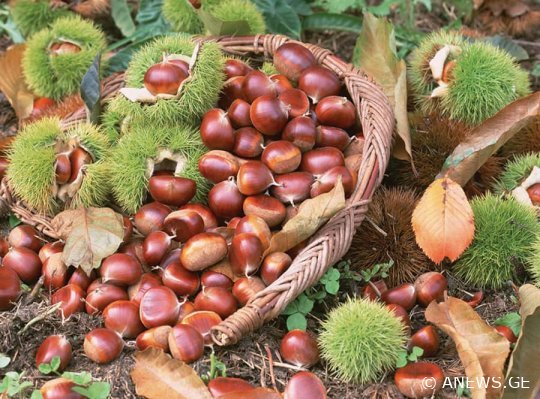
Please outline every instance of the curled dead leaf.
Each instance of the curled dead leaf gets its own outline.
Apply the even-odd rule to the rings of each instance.
[[[472,242],[474,235],[474,218],[472,209],[462,188],[449,178],[441,178],[436,180],[428,187],[415,209],[412,216],[412,225],[417,243],[427,256],[436,263],[440,263],[447,257],[454,262]]]
[[[16,114],[19,119],[24,119],[32,113],[34,96],[27,86],[24,77],[22,69],[22,58],[26,47],[23,43],[9,47],[6,52],[0,56],[0,88],[14,109]]]

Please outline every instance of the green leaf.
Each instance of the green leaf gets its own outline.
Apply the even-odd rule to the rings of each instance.
[[[396,361],[396,368],[398,368],[406,366],[408,362],[407,357],[407,353],[406,351],[402,351],[398,353],[398,357]]]
[[[9,227],[12,229],[21,224],[22,222],[15,214],[11,213],[9,215],[8,224],[9,222]]]
[[[298,298],[298,310],[300,313],[307,314],[312,311],[314,305],[314,301],[308,298],[305,294],[301,294]]]
[[[0,368],[4,368],[8,366],[11,360],[11,358],[3,354],[0,354]]]
[[[34,390],[31,395],[30,399],[43,399],[43,397],[40,391],[38,390]]]
[[[330,281],[325,284],[325,288],[328,293],[332,295],[336,295],[339,291],[339,287],[340,287],[339,281]]]
[[[289,5],[293,8],[298,15],[305,16],[310,15],[313,13],[311,7],[306,0],[286,0]]]
[[[43,363],[39,365],[38,370],[43,374],[50,374],[52,371],[52,369],[50,365],[46,363]]]
[[[363,10],[366,6],[366,1],[364,0],[316,0],[315,5],[322,8],[328,12],[333,13],[339,14],[343,13],[348,10],[350,11],[359,10]]]
[[[81,95],[87,109],[88,118],[90,122],[97,122],[99,117],[101,105],[100,99],[101,95],[100,70],[101,54],[97,54],[92,64],[86,73],[82,80],[80,89]]]
[[[302,19],[302,29],[306,31],[322,31],[331,30],[344,31],[356,33],[360,33],[362,25],[362,20],[359,18],[351,15],[343,14],[315,13]]]
[[[527,52],[524,48],[520,46],[507,36],[496,35],[494,36],[486,37],[481,40],[499,48],[507,52],[510,56],[514,57],[516,61],[523,61],[529,59],[529,56]]]
[[[301,24],[300,19],[294,8],[285,0],[253,0],[253,2],[263,14],[268,30],[273,33],[279,33],[287,35],[297,39],[300,39]]]
[[[69,379],[72,381],[77,385],[83,385],[85,386],[89,384],[92,380],[92,376],[90,373],[86,372],[78,372],[80,373],[72,372],[64,372],[61,377]]]
[[[424,352],[423,348],[415,346],[412,349],[411,354],[415,356],[417,358],[423,355],[424,353]]]
[[[340,279],[341,274],[338,269],[334,268],[330,268],[325,275],[329,281],[330,280],[336,281]]]
[[[283,311],[281,314],[284,315],[290,315],[298,312],[298,299],[297,299],[287,305],[287,306]]]
[[[52,371],[56,371],[59,369],[61,361],[59,356],[54,356],[51,360],[50,364],[51,368]]]
[[[120,30],[123,35],[127,37],[132,35],[135,32],[136,28],[131,16],[131,12],[127,3],[127,0],[111,0],[111,15],[116,25]]]
[[[388,16],[392,10],[393,6],[404,3],[403,2],[403,0],[384,0],[383,2],[376,6],[374,6],[366,7],[366,11],[380,17]]]
[[[313,300],[319,302],[323,300],[326,296],[326,291],[324,290],[318,290],[311,294],[311,292],[308,297]]]
[[[540,62],[535,62],[533,67],[531,71],[531,74],[532,76],[537,78],[540,77]]]
[[[296,313],[291,315],[287,318],[287,327],[289,331],[291,331],[297,329],[304,330],[304,332],[307,328],[307,321],[304,315],[300,313]]]
[[[501,325],[509,327],[517,338],[520,335],[522,320],[520,315],[516,312],[510,312],[494,321],[494,325]]]

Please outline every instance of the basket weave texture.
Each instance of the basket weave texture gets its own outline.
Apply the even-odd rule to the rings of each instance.
[[[273,283],[260,292],[246,305],[211,330],[212,340],[220,346],[234,344],[247,334],[260,328],[265,322],[278,316],[290,302],[308,288],[316,283],[329,268],[340,260],[348,250],[356,230],[363,221],[373,194],[375,190],[381,182],[388,164],[394,124],[394,117],[391,105],[379,86],[372,81],[365,73],[340,59],[329,51],[314,45],[297,42],[310,49],[320,64],[336,73],[343,82],[356,108],[358,121],[361,125],[365,140],[362,159],[358,173],[357,185],[346,206],[320,229],[311,239],[309,243],[295,259],[286,272]],[[246,37],[201,37],[196,39],[202,43],[206,41],[215,41],[219,43],[226,54],[271,60],[275,51],[283,44],[295,41],[283,35],[258,35]],[[23,201],[14,197],[5,178],[0,185],[0,209],[9,210],[15,214],[25,223],[32,225],[51,238],[59,238],[51,223],[51,218],[38,214]],[[102,98],[104,102],[115,94],[123,86],[123,74],[116,74],[103,81]],[[86,120],[86,110],[82,108],[65,118],[63,122],[66,127]]]

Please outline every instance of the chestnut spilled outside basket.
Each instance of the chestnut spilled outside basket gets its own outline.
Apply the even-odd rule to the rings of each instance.
[[[362,159],[358,173],[357,185],[345,208],[324,225],[311,239],[309,243],[295,259],[287,271],[274,282],[256,295],[249,303],[212,329],[211,334],[215,343],[222,346],[236,343],[245,335],[261,327],[265,322],[278,316],[290,302],[305,290],[316,283],[329,268],[340,260],[348,250],[356,230],[362,222],[373,194],[383,178],[388,162],[394,124],[394,115],[388,100],[382,91],[365,73],[340,59],[327,50],[314,45],[301,43],[311,51],[321,65],[335,72],[343,82],[355,106],[365,139]],[[252,37],[222,37],[216,38],[200,37],[199,42],[214,41],[219,43],[225,53],[246,57],[272,59],[274,52],[283,44],[293,40],[281,35],[259,35]],[[34,226],[48,236],[56,239],[58,235],[50,223],[50,218],[38,214],[12,195],[5,178],[0,187],[0,197],[3,203],[24,222]],[[123,75],[116,75],[103,82],[103,101],[116,94],[123,83]],[[86,111],[82,108],[63,120],[66,126],[86,120]]]

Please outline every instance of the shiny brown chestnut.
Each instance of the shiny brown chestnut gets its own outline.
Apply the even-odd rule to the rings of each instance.
[[[302,152],[306,152],[312,149],[316,143],[317,134],[316,125],[310,117],[306,116],[298,116],[287,123],[282,134],[282,139],[289,141],[299,148]]]
[[[324,193],[331,191],[340,179],[344,190],[346,198],[350,196],[354,190],[355,179],[350,171],[344,166],[335,166],[323,174],[317,177],[311,188],[310,193],[311,197],[313,198]]]
[[[154,200],[169,206],[179,207],[185,205],[194,197],[197,188],[195,183],[192,179],[175,176],[163,175],[158,175],[150,177],[148,188],[150,194]]]
[[[44,363],[49,364],[55,356],[60,359],[60,364],[57,370],[61,372],[65,370],[72,358],[72,346],[65,336],[61,335],[50,335],[41,344],[38,349],[35,357],[36,363],[36,367]]]
[[[39,238],[39,235],[35,228],[29,225],[20,225],[11,230],[8,236],[8,242],[12,247],[17,248],[24,247],[29,249],[35,252],[39,252],[45,242]]]
[[[137,336],[136,341],[136,346],[138,350],[142,351],[149,347],[161,349],[165,352],[169,351],[168,337],[170,332],[173,327],[166,325],[149,329],[142,332]]]
[[[2,257],[2,258],[8,253],[9,249],[9,244],[5,238],[4,237],[0,237],[0,257]]]
[[[189,76],[183,69],[176,65],[165,60],[164,61],[153,65],[146,71],[143,80],[144,85],[149,92],[153,95],[163,94],[176,95],[182,82]]]
[[[132,285],[138,282],[142,275],[142,268],[137,259],[129,255],[121,253],[116,253],[104,259],[99,270],[102,282],[125,287]]]
[[[55,170],[55,178],[57,184],[64,184],[68,182],[71,175],[71,165],[68,154],[58,154],[56,158],[54,166]]]
[[[308,114],[310,107],[310,103],[306,93],[299,89],[291,88],[286,90],[279,94],[278,99],[284,103],[287,107],[289,112],[289,117],[294,118]]]
[[[410,319],[409,314],[406,309],[399,305],[395,304],[389,304],[385,306],[394,314],[395,318],[396,316],[406,327],[408,332],[409,330],[410,332]]]
[[[245,77],[243,76],[235,76],[225,81],[218,104],[221,108],[225,109],[229,108],[233,101],[237,99],[245,99],[244,94],[242,88]]]
[[[280,174],[289,173],[295,171],[300,165],[302,158],[302,154],[299,148],[289,141],[283,140],[278,140],[268,144],[263,151],[261,156],[261,160],[273,173]]]
[[[204,341],[202,335],[195,329],[189,325],[185,324],[177,324],[170,330],[168,340],[170,352],[174,358],[187,363],[191,363],[201,358],[204,352]]]
[[[217,263],[227,255],[227,242],[222,236],[216,233],[200,233],[189,239],[185,244],[180,255],[180,260],[182,264],[187,270],[194,271],[202,270]]]
[[[247,158],[254,158],[259,156],[263,152],[264,144],[264,138],[262,134],[252,127],[244,127],[239,129],[235,133],[235,141],[233,151],[237,156]]]
[[[270,76],[270,78],[274,85],[274,88],[276,95],[280,95],[286,91],[294,88],[292,84],[288,78],[284,75],[280,74],[274,74]]]
[[[308,172],[294,172],[286,174],[275,176],[276,185],[271,187],[271,194],[283,203],[294,205],[296,205],[308,198],[309,198],[311,186],[314,180],[313,175]]]
[[[234,217],[242,215],[243,209],[243,204],[245,197],[239,190],[237,185],[234,180],[230,179],[229,180],[223,181],[215,185],[208,193],[208,205],[214,214],[218,217],[224,219],[230,219]]]
[[[205,288],[214,287],[218,287],[227,289],[231,289],[233,285],[233,281],[229,277],[224,274],[211,270],[207,270],[202,273],[201,278],[201,285]]]
[[[322,124],[344,129],[348,129],[354,126],[356,119],[356,111],[353,103],[345,97],[334,96],[330,96],[321,99],[318,103],[315,110],[318,120]]]
[[[418,362],[416,363],[410,363],[404,367],[398,369],[394,376],[394,382],[400,392],[408,398],[418,398],[433,397],[442,387],[445,377],[441,368],[436,364],[424,362]],[[426,384],[426,381],[430,381],[430,384]]]
[[[238,301],[241,306],[245,306],[257,293],[265,289],[266,287],[263,281],[259,277],[253,276],[248,277],[242,277],[236,280],[233,286],[232,293]]]
[[[63,318],[69,318],[72,314],[84,311],[84,304],[83,300],[85,293],[79,286],[72,284],[68,284],[58,290],[52,294],[51,299],[51,304],[54,305],[60,302],[60,306],[58,311]]]
[[[16,272],[8,267],[0,267],[0,310],[7,310],[13,307],[14,303],[19,297],[21,293],[21,282]]]
[[[266,165],[259,161],[249,161],[240,166],[237,176],[237,185],[239,192],[246,196],[260,194],[276,183],[271,171]]]
[[[256,235],[260,240],[264,250],[265,250],[269,247],[272,234],[269,227],[265,221],[261,218],[257,216],[253,215],[249,215],[239,219],[235,227],[235,235],[243,233],[250,233]]]
[[[258,70],[254,70],[246,74],[242,83],[242,91],[244,99],[249,103],[253,103],[256,99],[263,96],[276,97],[277,93],[276,92],[275,86],[271,79],[267,75],[262,72]]]
[[[83,167],[88,164],[92,163],[92,158],[90,154],[80,147],[77,147],[71,152],[69,157],[71,166],[71,175],[68,181],[68,183],[74,182],[79,176]]]
[[[278,48],[274,54],[273,63],[278,71],[292,80],[297,81],[302,71],[312,66],[317,65],[317,62],[312,52],[302,45],[298,43],[285,43]]]
[[[217,287],[206,287],[196,296],[194,301],[195,309],[199,311],[211,311],[216,313],[223,319],[225,319],[232,314],[238,309],[238,304],[236,299],[231,292],[231,291],[225,288]]]
[[[440,340],[438,335],[434,327],[429,325],[420,329],[412,335],[409,344],[409,348],[418,347],[423,348],[423,357],[435,357],[439,349],[440,344]]]
[[[47,258],[56,253],[60,253],[62,252],[64,247],[64,243],[60,241],[55,241],[57,242],[47,243],[39,250],[38,255],[42,263],[44,263],[45,262]]]
[[[209,207],[201,204],[193,203],[195,204],[188,204],[179,209],[182,210],[191,210],[197,212],[203,220],[205,230],[216,227],[218,226],[218,222],[216,217]]]
[[[293,376],[286,385],[284,395],[284,399],[327,399],[326,389],[320,379],[313,373],[306,371],[301,371]]]
[[[243,204],[243,210],[246,216],[256,216],[264,220],[269,227],[272,228],[277,226],[282,223],[286,215],[286,207],[277,199],[268,195],[260,194],[254,196],[250,196],[246,198]]]
[[[179,262],[172,262],[164,269],[162,277],[163,285],[170,288],[177,296],[190,296],[196,294],[200,287],[200,280],[197,274],[188,270]]]
[[[341,83],[337,75],[329,69],[319,66],[313,66],[304,70],[301,74],[298,80],[298,88],[305,92],[312,101],[316,104],[322,99],[329,96],[335,96],[339,94],[341,90]],[[317,118],[319,115],[317,111]]]
[[[338,150],[344,151],[348,146],[352,140],[346,131],[338,127],[320,125],[316,128],[317,132],[316,142],[317,146],[322,147],[334,147],[340,149]]]
[[[287,253],[281,252],[274,252],[267,255],[264,259],[261,265],[260,270],[260,274],[261,278],[266,285],[269,285],[278,279],[289,267],[292,263],[292,259]]]
[[[234,144],[234,130],[226,112],[221,109],[215,108],[208,111],[203,117],[200,128],[200,132],[201,138],[205,146],[210,149],[219,150],[232,151]]]
[[[517,338],[518,339],[512,330],[512,329],[505,325],[496,325],[495,329],[499,335],[501,335],[507,339],[510,343],[514,343],[517,342]]]
[[[242,99],[235,99],[232,103],[228,109],[227,114],[231,123],[233,127],[237,129],[243,127],[248,127],[252,125],[250,114],[250,104],[246,101]]]
[[[214,150],[205,154],[199,159],[198,168],[202,175],[214,183],[218,183],[226,180],[229,178],[237,175],[240,166],[236,157],[226,151]],[[235,136],[235,152],[238,138],[238,130]],[[250,129],[249,127],[244,129]]]
[[[333,167],[345,165],[343,153],[336,148],[332,147],[320,147],[307,152],[303,155],[300,167],[302,171],[308,172],[314,175],[322,175]]]
[[[211,380],[208,384],[208,388],[213,398],[219,398],[224,395],[229,394],[243,392],[248,392],[254,389],[253,385],[248,382],[244,380],[239,378],[223,377],[218,377]]]
[[[133,302],[128,300],[119,300],[109,304],[103,311],[104,324],[106,328],[116,331],[122,338],[134,338],[143,331],[146,329],[141,322],[139,316],[139,306]]]
[[[154,266],[158,265],[168,252],[171,248],[172,237],[166,233],[162,231],[154,231],[149,234],[143,241],[143,256],[146,262],[150,266]]]
[[[73,391],[73,387],[77,386],[72,380],[65,378],[56,378],[43,384],[39,391],[43,399],[84,399],[85,397],[77,392]]]
[[[263,95],[255,99],[251,105],[250,110],[250,118],[254,127],[260,132],[265,135],[274,136],[280,133],[287,123],[289,115],[286,105],[273,95]]]
[[[388,290],[382,293],[381,300],[387,304],[394,304],[399,305],[409,311],[413,308],[416,302],[417,297],[416,290],[414,285],[410,283],[403,283],[403,284]]]
[[[445,276],[438,272],[428,272],[419,276],[416,280],[414,284],[417,296],[417,301],[421,306],[426,307],[434,300],[443,300],[444,292],[447,290],[448,286],[447,280]]]
[[[160,286],[149,289],[143,296],[140,303],[139,312],[140,320],[146,328],[158,327],[164,325],[168,325],[173,326],[178,320],[180,309],[180,304],[176,295],[170,288],[164,286]]]
[[[362,296],[363,298],[367,298],[372,300],[376,300],[380,298],[380,294],[381,294],[387,290],[388,288],[384,280],[380,280],[372,281],[371,284],[367,284],[362,291]]]
[[[136,284],[129,286],[127,292],[130,300],[140,306],[140,302],[145,293],[151,288],[157,287],[162,285],[162,281],[160,277],[156,274],[152,273],[144,273]]]
[[[302,367],[309,368],[319,362],[320,358],[317,342],[310,334],[302,330],[297,329],[288,332],[282,339],[281,341],[279,350],[282,357],[285,361],[298,367]]]
[[[39,279],[42,269],[42,264],[37,253],[25,247],[19,247],[17,248],[11,248],[2,260],[2,265],[15,271],[22,281],[27,284],[33,284]]]
[[[264,247],[260,239],[255,234],[249,233],[241,233],[234,236],[229,251],[229,261],[233,271],[236,275],[243,276],[249,276],[255,273],[258,269],[262,261],[262,256],[264,251]]]
[[[163,227],[164,231],[170,234],[175,241],[180,242],[185,242],[195,235],[204,232],[204,222],[201,216],[195,211],[187,209],[181,209],[183,210],[174,211],[165,218]]]
[[[222,320],[220,316],[216,313],[212,311],[194,311],[182,318],[181,323],[189,325],[197,330],[203,337],[205,345],[212,345],[213,342],[210,333],[211,328],[219,324]]]
[[[154,231],[161,230],[165,218],[170,212],[170,208],[165,205],[158,202],[152,202],[144,205],[137,211],[134,217],[134,222],[135,226],[140,233],[145,236]]]
[[[96,363],[103,364],[109,363],[119,357],[124,347],[124,342],[119,334],[112,330],[105,328],[97,328],[88,333],[85,337],[83,346],[86,356]]]
[[[244,76],[253,70],[249,65],[242,61],[237,59],[230,58],[225,61],[224,70],[227,79],[237,76]]]
[[[42,269],[43,281],[44,287],[51,290],[55,290],[60,288],[66,285],[68,277],[68,270],[66,265],[62,259],[62,253],[57,253],[47,258],[43,265]]]
[[[123,300],[127,300],[128,296],[126,292],[123,288],[114,285],[101,283],[89,290],[85,300],[85,306],[87,314],[94,314],[102,311],[110,304],[116,301]]]

